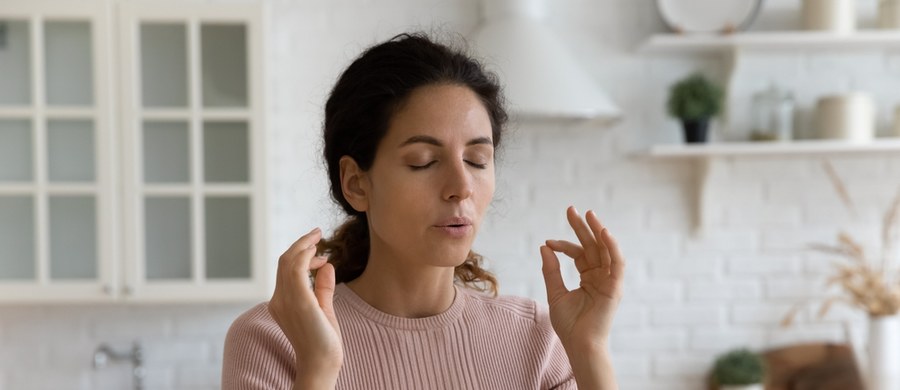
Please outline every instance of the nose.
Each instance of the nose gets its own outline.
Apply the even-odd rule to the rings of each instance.
[[[443,190],[442,199],[449,201],[460,201],[468,198],[472,196],[474,190],[473,179],[471,174],[466,167],[465,162],[460,159],[455,164],[448,164],[447,173],[447,178]]]

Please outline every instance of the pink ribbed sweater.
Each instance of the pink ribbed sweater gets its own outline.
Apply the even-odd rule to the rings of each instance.
[[[450,308],[441,314],[424,318],[402,318],[384,313],[369,305],[344,284],[338,284],[335,289],[334,306],[341,329],[344,354],[344,362],[337,381],[336,389],[575,389],[576,385],[568,359],[550,323],[546,307],[526,298],[503,296],[495,298],[464,287],[456,286],[456,296]],[[222,389],[291,389],[295,374],[295,354],[288,340],[269,314],[265,303],[261,303],[243,314],[232,324],[225,341],[222,381]]]

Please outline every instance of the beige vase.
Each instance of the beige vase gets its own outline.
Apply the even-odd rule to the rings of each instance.
[[[875,138],[875,108],[873,100],[868,94],[856,92],[838,95],[826,96],[819,99],[816,106],[815,115],[815,125],[819,138],[841,140],[853,142],[869,142]]]
[[[881,29],[900,29],[900,1],[896,0],[880,0],[878,14],[878,27]]]
[[[895,390],[900,389],[900,315],[890,315],[892,316],[871,317],[869,321],[867,378],[868,390]]]
[[[856,29],[856,9],[855,2],[858,0],[803,0],[803,25],[806,30],[825,31],[839,33],[853,33]]]

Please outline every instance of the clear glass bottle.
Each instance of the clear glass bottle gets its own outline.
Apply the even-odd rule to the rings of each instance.
[[[780,89],[773,84],[769,88],[753,95],[752,103],[753,121],[753,129],[751,135],[751,140],[758,141],[789,141],[793,139],[795,101],[792,93]]]

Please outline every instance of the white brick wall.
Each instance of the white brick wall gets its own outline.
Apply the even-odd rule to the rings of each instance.
[[[128,363],[112,363],[99,371],[92,368],[93,351],[103,342],[120,351],[130,350],[133,341],[140,341],[145,349],[148,389],[211,389],[219,387],[222,349],[221,345],[230,322],[250,305],[143,306],[128,307],[121,305],[92,306],[88,305],[24,307],[20,306],[0,308],[0,376],[0,389],[129,389],[132,381]]]
[[[709,191],[710,228],[699,238],[692,233],[694,164],[634,158],[631,153],[656,142],[680,142],[679,127],[663,110],[669,84],[697,69],[723,81],[725,65],[718,56],[640,57],[632,51],[647,35],[664,30],[651,0],[560,0],[548,2],[549,24],[576,49],[576,56],[625,111],[625,119],[607,129],[592,123],[521,123],[506,138],[499,171],[497,199],[475,245],[498,275],[503,293],[545,299],[537,247],[547,238],[575,239],[564,221],[564,208],[571,203],[583,211],[594,209],[617,237],[629,261],[624,297],[612,336],[614,363],[623,389],[697,389],[716,354],[733,347],[762,348],[808,340],[844,340],[843,320],[860,329],[863,320],[858,312],[841,308],[819,321],[815,305],[800,311],[795,328],[783,329],[777,324],[798,300],[820,297],[830,261],[804,251],[810,242],[831,240],[840,228],[849,229],[867,242],[876,241],[881,210],[900,185],[900,156],[881,154],[834,158],[835,166],[851,187],[860,212],[856,220],[843,211],[815,157],[725,158],[714,163]],[[340,70],[366,45],[409,28],[439,29],[468,33],[477,21],[477,1],[268,0],[268,154],[271,226],[270,256],[273,260],[301,233],[314,226],[334,227],[336,209],[328,205],[327,184],[318,159],[321,112],[327,92]],[[223,337],[231,320],[249,305],[186,306],[49,306],[0,308],[0,390],[59,388],[74,389],[127,389],[131,377],[123,365],[91,370],[90,355],[101,341],[123,349],[140,339],[147,348],[148,386],[159,389],[210,389],[218,387]],[[862,51],[854,55],[755,53],[743,57],[734,92],[738,103],[773,80],[796,89],[802,127],[809,124],[809,111],[820,94],[865,87],[878,97],[882,131],[886,130],[893,107],[900,103],[900,54]],[[797,23],[799,0],[771,0],[755,28],[790,28]],[[863,25],[872,24],[875,0],[861,1]],[[570,286],[578,285],[575,270],[566,262],[563,273]],[[737,111],[735,121],[747,120],[746,111]],[[714,134],[719,139],[742,135]]]

